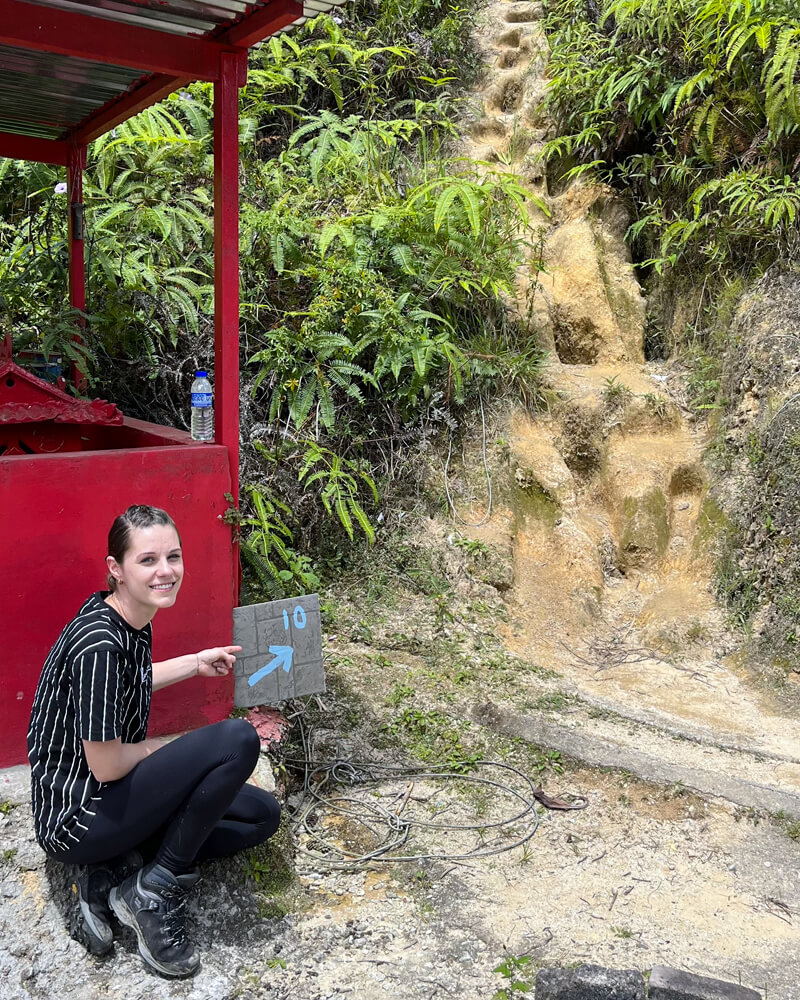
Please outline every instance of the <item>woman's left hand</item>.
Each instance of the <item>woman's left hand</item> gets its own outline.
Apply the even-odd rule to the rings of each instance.
[[[236,659],[234,654],[241,651],[242,647],[237,645],[216,647],[203,650],[197,653],[197,676],[212,677],[226,676],[233,667]]]

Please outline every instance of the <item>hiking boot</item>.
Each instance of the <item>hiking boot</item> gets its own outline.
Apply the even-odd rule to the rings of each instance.
[[[136,851],[132,851],[121,858],[101,864],[87,866],[73,885],[73,890],[78,895],[80,918],[75,936],[87,949],[91,954],[98,956],[108,953],[113,943],[113,932],[111,924],[111,913],[108,900],[111,888],[140,867],[142,863],[141,855]]]
[[[107,866],[90,866],[78,876],[72,890],[77,893],[80,912],[80,918],[75,935],[91,954],[99,956],[108,952],[113,944],[113,933],[111,925],[111,914],[108,902],[109,893],[112,887],[112,872]]]
[[[186,937],[184,908],[187,891],[195,885],[200,876],[196,871],[177,876],[156,862],[152,862],[143,869],[127,878],[120,886],[112,889],[109,898],[111,908],[121,922],[135,931],[141,956],[149,966],[166,976],[187,976],[196,971],[200,963],[199,951]]]

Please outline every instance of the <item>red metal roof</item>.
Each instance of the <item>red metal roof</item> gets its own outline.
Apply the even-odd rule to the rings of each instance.
[[[221,53],[231,53],[239,59],[240,86],[245,81],[247,48],[338,5],[342,0],[81,0],[0,0],[0,156],[39,159],[54,163],[65,163],[68,144],[84,145],[132,115],[193,80],[219,80]]]
[[[32,4],[52,9],[70,11],[83,11],[102,19],[146,27],[178,34],[192,35],[204,35],[221,27],[231,24],[254,8],[264,6],[263,2],[248,2],[244,0],[165,0],[31,0]]]

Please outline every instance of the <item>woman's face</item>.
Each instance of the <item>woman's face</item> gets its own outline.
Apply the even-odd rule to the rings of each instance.
[[[111,555],[107,559],[109,570],[122,584],[117,587],[117,594],[126,607],[149,611],[150,619],[157,609],[173,606],[175,602],[184,574],[181,545],[176,530],[171,526],[155,525],[150,527],[132,529],[129,545],[120,564]]]

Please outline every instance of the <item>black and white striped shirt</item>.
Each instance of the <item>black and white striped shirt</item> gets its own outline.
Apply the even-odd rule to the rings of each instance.
[[[46,852],[57,854],[81,839],[95,813],[92,804],[100,799],[105,785],[94,778],[86,761],[82,740],[136,742],[145,739],[152,691],[151,624],[137,631],[103,600],[107,592],[97,592],[88,599],[73,620],[64,629],[47,657],[35,694],[28,737],[28,752],[31,768],[33,818],[37,840]]]

